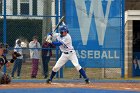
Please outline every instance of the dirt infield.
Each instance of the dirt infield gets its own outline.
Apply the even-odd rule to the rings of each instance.
[[[50,84],[42,83],[23,83],[19,82],[21,83],[12,83],[5,85],[0,85],[0,89],[11,89],[15,88],[13,89],[24,88],[89,88],[100,89],[104,89],[119,90],[123,90],[136,91],[140,91],[140,83],[92,83],[88,84],[80,83],[54,83]]]

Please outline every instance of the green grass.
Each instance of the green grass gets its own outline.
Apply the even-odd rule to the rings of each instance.
[[[118,77],[119,74],[115,74],[118,72],[118,69],[112,70],[116,72],[110,72],[112,71],[108,72],[111,74],[105,73],[111,69],[104,71],[104,69],[98,68],[86,68],[85,70],[87,74],[87,76],[91,79],[106,79],[121,80],[131,80],[135,79],[136,80],[140,80],[140,77],[132,78],[128,78],[126,79]],[[65,79],[79,79],[80,75],[78,71],[74,68],[66,68],[64,65],[63,69],[63,73],[64,71],[63,75]],[[31,61],[28,61],[22,64],[21,73],[21,79],[31,79],[31,67],[32,69]],[[35,79],[44,79],[44,77],[42,73],[42,64],[43,63],[39,62],[39,66],[37,78]],[[51,73],[53,65],[54,67],[55,62],[51,61],[49,64],[49,76]],[[10,67],[7,68],[7,73],[11,73],[13,66],[13,64],[11,64]],[[112,76],[113,74],[114,76],[110,78],[110,77],[107,76]],[[15,78],[17,74],[15,71]]]

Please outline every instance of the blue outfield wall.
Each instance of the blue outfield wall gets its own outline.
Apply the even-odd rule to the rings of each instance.
[[[110,68],[121,68],[124,61],[124,12],[124,0],[66,0],[66,12],[66,25],[67,23],[69,29],[69,33],[70,33],[72,38],[74,47],[76,51],[80,63],[82,67],[98,68],[103,68],[101,67]],[[73,66],[70,61],[65,65],[68,67],[73,67]]]

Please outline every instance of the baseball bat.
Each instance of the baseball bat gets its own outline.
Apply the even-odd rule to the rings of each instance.
[[[52,32],[53,34],[59,26],[64,20],[64,16],[62,16],[62,17],[58,23],[55,28]]]

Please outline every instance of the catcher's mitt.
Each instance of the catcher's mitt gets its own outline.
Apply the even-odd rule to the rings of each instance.
[[[11,81],[11,76],[5,73],[4,73],[1,78],[0,80],[0,84],[9,84]]]
[[[17,59],[17,57],[21,56],[21,54],[16,52],[15,51],[12,55],[12,59]]]
[[[14,52],[12,54],[12,59],[9,61],[12,63],[18,58],[16,57],[20,57],[22,55],[20,53]]]

